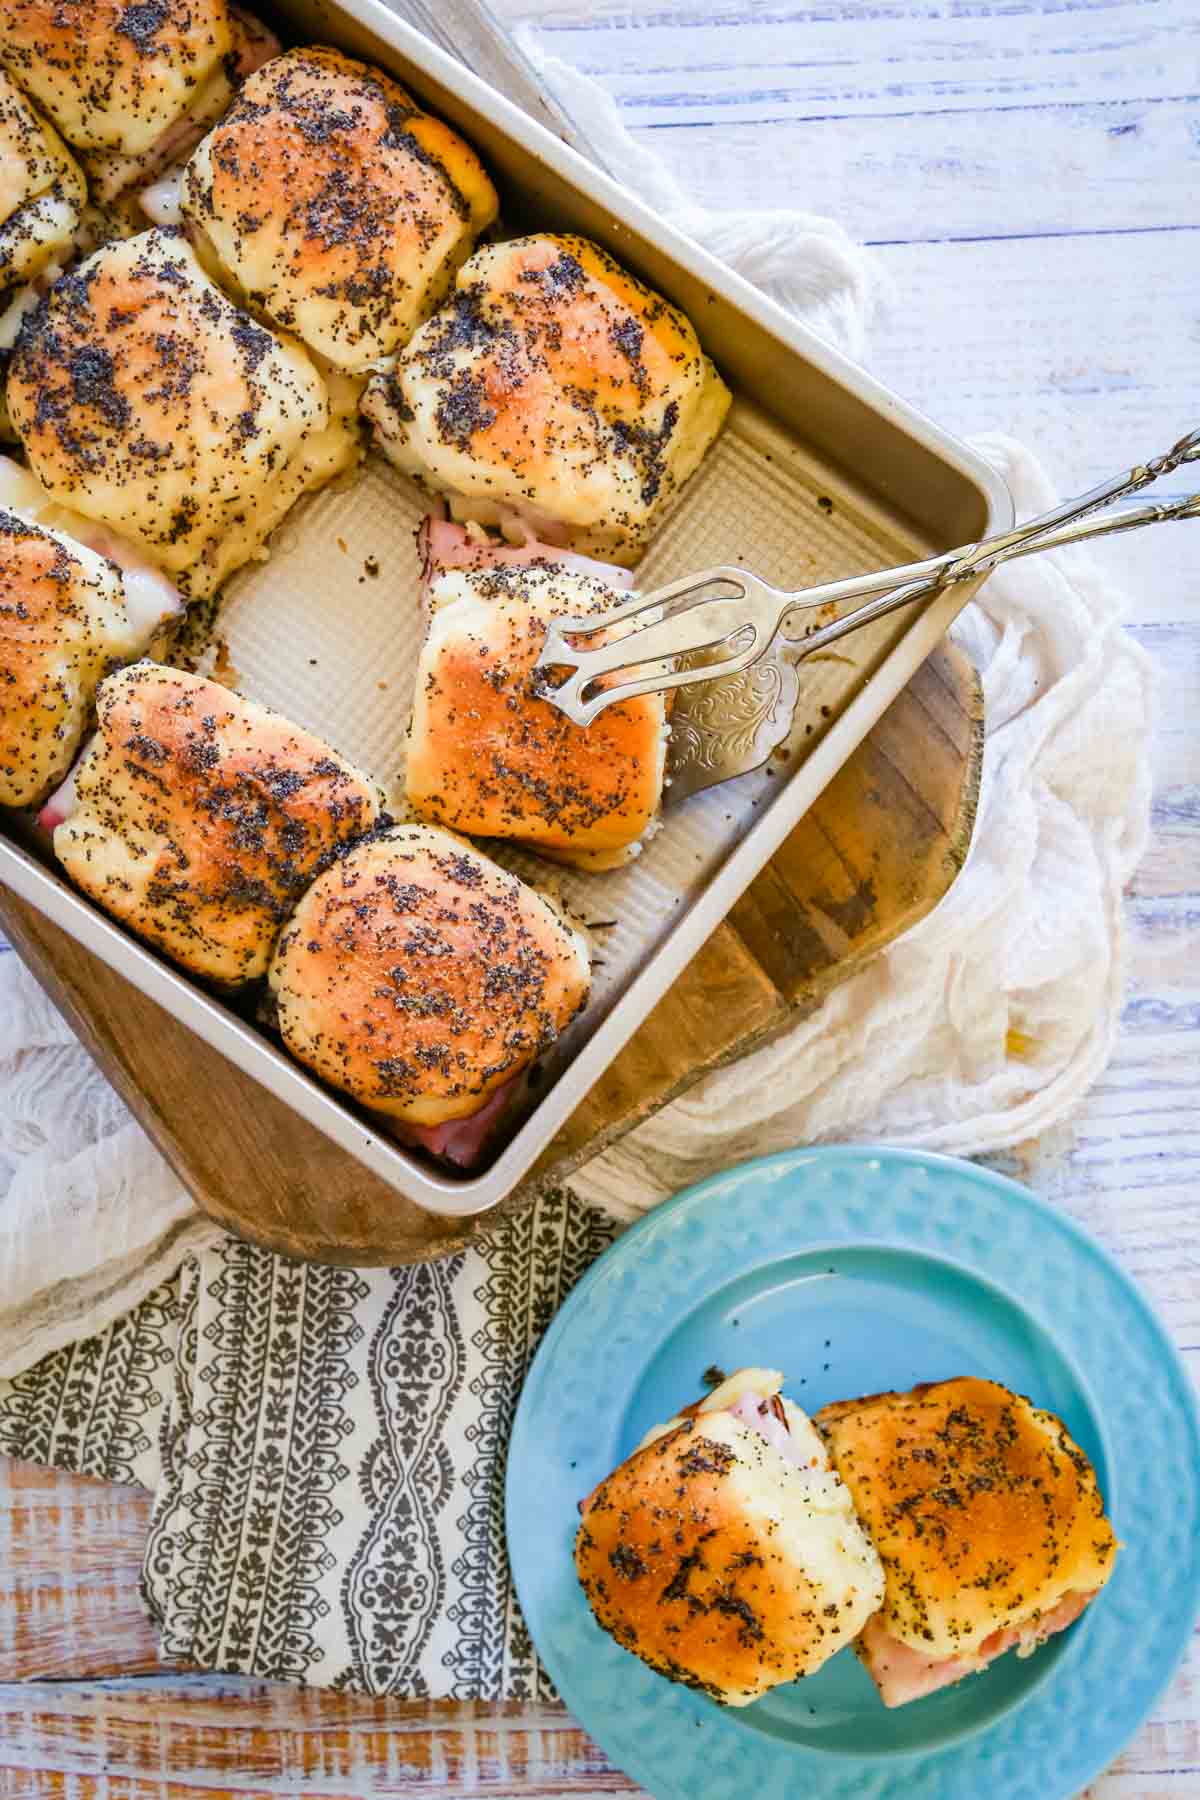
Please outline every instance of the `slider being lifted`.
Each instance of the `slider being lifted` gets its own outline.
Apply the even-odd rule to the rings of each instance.
[[[408,800],[418,815],[472,835],[513,839],[551,859],[594,871],[619,866],[637,854],[656,822],[662,794],[668,740],[667,707],[662,693],[651,693],[605,710],[589,729],[572,723],[542,695],[544,678],[536,671],[548,624],[564,615],[604,614],[619,602],[630,580],[626,571],[535,543],[519,547],[474,542],[463,527],[428,519],[421,532],[425,562],[427,630],[417,667],[406,774]]]

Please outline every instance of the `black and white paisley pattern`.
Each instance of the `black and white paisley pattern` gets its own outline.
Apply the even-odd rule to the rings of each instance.
[[[453,1491],[455,1471],[441,1434],[464,1377],[466,1356],[453,1290],[465,1258],[458,1258],[390,1271],[393,1292],[370,1348],[366,1375],[379,1432],[358,1473],[370,1511],[370,1523],[349,1560],[341,1588],[341,1603],[353,1660],[333,1684],[353,1691],[381,1694],[425,1695],[429,1690],[420,1660],[446,1597],[446,1573],[436,1518]]]
[[[178,1329],[176,1351],[164,1407],[160,1440],[160,1477],[156,1490],[140,1585],[142,1598],[153,1621],[162,1628],[164,1624],[162,1596],[169,1592],[191,1420],[193,1382],[196,1358],[196,1327],[201,1271],[195,1258],[182,1265],[178,1280]],[[161,1646],[165,1658],[177,1653],[167,1651],[165,1640]]]
[[[0,1453],[108,1480],[156,1488],[160,1471],[159,1437],[165,1411],[165,1390],[175,1353],[178,1325],[178,1284],[169,1282],[154,1290],[137,1308],[102,1333],[60,1350],[16,1377],[0,1381]]]
[[[543,1197],[460,1255],[413,1268],[356,1271],[290,1262],[228,1238],[184,1264],[180,1277],[100,1337],[77,1345],[0,1387],[0,1451],[118,1480],[140,1479],[157,1490],[143,1570],[143,1597],[160,1630],[162,1657],[206,1668],[378,1695],[527,1700],[551,1693],[516,1604],[505,1556],[503,1501],[506,1449],[517,1400],[536,1345],[570,1287],[613,1237],[613,1226],[564,1191]]]
[[[352,1270],[297,1264],[228,1238],[201,1260],[187,1444],[177,1493],[161,1528],[156,1567],[146,1571],[162,1621],[164,1655],[215,1668],[305,1682],[324,1655],[320,1629],[331,1608],[321,1584],[338,1569],[339,1489],[350,1480],[351,1470],[340,1454],[343,1440],[355,1430],[348,1397],[360,1378],[353,1356],[364,1335],[354,1311],[371,1294],[366,1278]]]
[[[553,1690],[537,1659],[512,1589],[505,1547],[504,1492],[507,1446],[517,1403],[532,1357],[553,1315],[582,1273],[614,1238],[614,1223],[582,1204],[568,1191],[554,1190],[480,1241],[475,1254],[482,1265],[471,1296],[482,1313],[472,1336],[475,1368],[469,1384],[475,1407],[467,1434],[473,1452],[460,1477],[465,1507],[459,1523],[467,1541],[453,1568],[459,1593],[448,1609],[456,1640],[445,1661],[451,1680],[447,1691],[455,1697],[487,1699],[549,1697]]]

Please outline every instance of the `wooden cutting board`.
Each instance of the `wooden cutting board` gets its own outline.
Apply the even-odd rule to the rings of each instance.
[[[940,900],[963,862],[974,818],[982,751],[982,695],[976,672],[961,652],[945,643],[920,670],[562,1129],[508,1209],[540,1187],[555,1184],[709,1071],[761,1043],[821,1000]],[[0,926],[205,1212],[240,1235],[287,1254],[362,1265],[419,1260],[457,1248],[497,1215],[467,1221],[435,1218],[397,1194],[27,904],[0,887]]]

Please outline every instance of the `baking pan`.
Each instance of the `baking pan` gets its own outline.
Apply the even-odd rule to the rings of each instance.
[[[387,68],[478,147],[501,191],[503,231],[573,230],[594,238],[688,313],[736,396],[726,432],[658,532],[638,575],[647,585],[719,562],[743,562],[778,584],[799,587],[968,540],[1011,523],[1011,498],[989,466],[821,341],[375,0],[296,0],[273,15],[293,41],[326,41]],[[851,637],[826,659],[807,664],[792,740],[773,765],[670,810],[658,835],[627,869],[593,877],[556,868],[503,846],[497,860],[555,890],[597,931],[598,963],[591,1005],[540,1066],[523,1121],[485,1169],[465,1176],[440,1171],[396,1144],[382,1125],[314,1080],[255,1025],[249,1011],[213,997],[123,931],[0,827],[0,878],[391,1185],[434,1214],[468,1216],[494,1206],[519,1183],[581,1099],[941,637],[971,591],[963,587]],[[411,677],[421,633],[412,532],[426,506],[418,492],[374,455],[354,477],[302,503],[274,536],[270,561],[239,572],[189,648],[201,668],[220,666],[240,688],[326,737],[399,799]]]

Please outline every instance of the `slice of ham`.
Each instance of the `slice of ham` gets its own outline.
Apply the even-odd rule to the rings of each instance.
[[[127,540],[103,527],[89,523],[77,533],[80,542],[116,565],[121,571],[126,613],[131,625],[144,642],[148,642],[161,625],[184,614],[187,606],[177,588]]]
[[[617,589],[628,590],[633,587],[633,574],[624,567],[599,561],[533,538],[522,544],[500,543],[473,534],[468,527],[442,518],[426,517],[418,531],[418,550],[421,558],[423,580],[426,586],[439,575],[451,569],[526,565],[542,562],[594,577]]]
[[[565,524],[529,504],[517,505],[479,496],[467,497],[450,492],[445,495],[444,502],[451,519],[465,524],[472,523],[497,529],[507,541],[516,546],[538,539],[543,543],[563,546],[567,541],[568,529]]]
[[[773,1408],[770,1401],[755,1393],[746,1393],[728,1410],[737,1418],[755,1430],[785,1459],[798,1468],[809,1470],[812,1466],[811,1458],[793,1437],[784,1418]]]
[[[1065,1629],[1083,1613],[1093,1593],[1068,1593],[1052,1611],[1025,1625],[998,1629],[983,1641],[977,1650],[968,1656],[934,1659],[891,1636],[878,1613],[870,1620],[857,1641],[857,1649],[887,1708],[894,1708],[925,1697],[983,1669],[1013,1648],[1027,1655],[1052,1636]]]
[[[505,1112],[521,1079],[519,1075],[501,1084],[478,1111],[468,1117],[426,1127],[402,1123],[395,1128],[402,1141],[465,1169],[473,1166],[478,1160],[492,1132]]]
[[[38,827],[50,835],[74,813],[78,803],[78,797],[75,779],[80,760],[91,741],[90,737],[81,748],[80,755],[64,780],[44,803],[37,815]]]
[[[255,15],[238,6],[231,6],[230,11],[234,26],[234,77],[239,84],[243,82],[260,67],[281,53],[282,46],[278,37]]]

